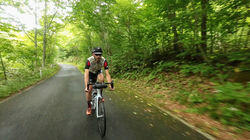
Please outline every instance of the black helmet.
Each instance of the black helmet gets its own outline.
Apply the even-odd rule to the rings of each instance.
[[[92,52],[92,53],[97,54],[102,54],[102,49],[99,47],[97,47],[93,49]]]

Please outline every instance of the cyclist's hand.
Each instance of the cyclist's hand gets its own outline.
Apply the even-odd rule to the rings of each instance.
[[[113,91],[114,91],[114,86],[113,89],[110,85],[110,90]]]
[[[86,87],[85,90],[85,92],[88,92],[89,91]]]

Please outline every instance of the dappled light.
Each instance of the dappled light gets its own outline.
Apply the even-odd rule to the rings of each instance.
[[[133,137],[136,132],[127,131],[131,128],[145,127],[149,139],[151,130],[160,137],[150,136],[156,139],[174,138],[180,130],[180,138],[208,139],[212,137],[225,140],[229,139],[244,140],[250,139],[250,128],[249,124],[250,112],[250,59],[249,2],[245,0],[141,0],[42,0],[0,0],[0,102],[17,94],[38,82],[51,77],[56,73],[54,79],[69,79],[74,76],[80,79],[85,68],[86,59],[92,55],[91,50],[96,47],[101,47],[103,51],[102,55],[108,61],[109,71],[117,86],[113,93],[107,92],[106,101],[117,106],[111,107],[117,110],[124,109],[124,112],[116,111],[126,116],[123,119],[132,125],[124,124],[120,132],[127,132],[128,139]],[[66,93],[69,89],[76,91],[78,86],[63,82]],[[156,131],[166,129],[172,132],[162,136]]]

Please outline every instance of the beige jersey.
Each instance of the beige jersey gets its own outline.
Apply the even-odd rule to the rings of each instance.
[[[97,62],[94,57],[95,56],[92,56],[88,58],[85,66],[85,69],[89,69],[90,72],[96,74],[102,69],[103,66],[105,70],[108,69],[108,64],[105,58],[103,57],[102,56],[99,62]]]

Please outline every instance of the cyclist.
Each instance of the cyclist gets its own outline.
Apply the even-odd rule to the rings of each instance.
[[[105,72],[107,81],[110,82],[112,81],[111,77],[109,73],[109,71],[108,64],[106,60],[102,55],[102,49],[99,47],[92,49],[92,56],[88,58],[85,67],[85,72],[84,76],[85,86],[86,98],[88,106],[86,113],[87,115],[91,115],[91,102],[90,104],[91,99],[92,85],[89,85],[89,90],[87,87],[87,82],[94,83],[98,80],[98,82],[104,82],[104,76],[102,72],[102,67],[104,67]],[[110,85],[110,89],[113,90],[115,90],[111,87]]]

